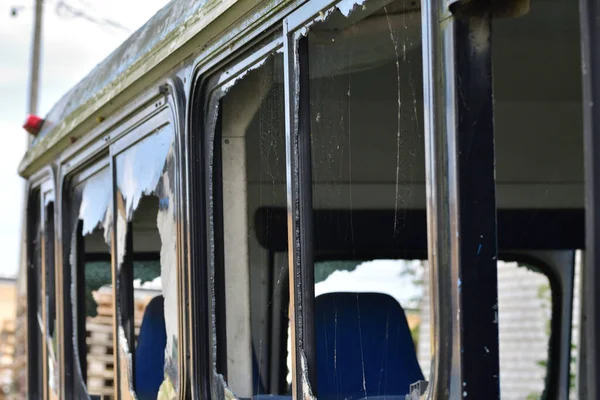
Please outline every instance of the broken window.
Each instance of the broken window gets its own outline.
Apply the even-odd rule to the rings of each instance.
[[[69,327],[73,320],[73,336],[74,360],[78,360],[79,364],[73,367],[76,375],[74,393],[78,396],[96,395],[111,398],[114,393],[113,362],[113,319],[112,306],[113,300],[110,255],[110,246],[112,215],[110,209],[112,193],[112,181],[109,167],[104,161],[73,177],[70,181],[69,210],[71,214],[65,223],[69,229],[64,243],[66,248],[65,260],[71,265],[65,272],[65,285],[69,286],[65,290],[71,298],[72,310],[65,310],[65,322]]]
[[[230,74],[230,69],[215,77],[209,100],[209,117],[206,123],[206,132],[214,138],[214,164],[211,164],[213,217],[211,230],[214,243],[214,256],[213,282],[216,331],[216,397],[223,390],[245,398],[261,394],[285,395],[289,393],[287,358],[288,313],[289,295],[286,232],[281,236],[284,246],[275,250],[260,242],[259,233],[270,230],[271,222],[269,215],[286,207],[285,141],[282,55],[277,54],[256,64],[224,85],[215,86]]]
[[[384,281],[400,280],[406,269],[416,269],[423,274],[421,262],[394,261],[426,257],[424,216],[425,202],[425,161],[424,157],[421,34],[421,18],[418,3],[402,1],[368,2],[342,2],[322,12],[307,30],[297,34],[296,60],[297,132],[301,152],[310,152],[309,162],[299,157],[300,203],[311,195],[310,213],[300,210],[300,236],[299,253],[302,275],[302,295],[296,294],[298,313],[303,313],[296,327],[296,370],[301,372],[296,383],[303,397],[312,394],[325,399],[364,398],[375,396],[402,396],[408,393],[410,385],[423,377],[409,323],[412,302],[385,291]],[[307,286],[311,278],[305,271],[314,266],[314,289]],[[343,280],[347,274],[359,280],[353,283]],[[307,380],[318,383],[316,387],[309,388]],[[368,289],[369,282],[380,282]],[[309,146],[301,146],[308,137]]]
[[[159,394],[165,398],[174,398],[179,391],[178,272],[177,233],[177,187],[175,135],[172,124],[165,124],[156,128],[136,143],[130,143],[137,138],[124,138],[122,144],[117,142],[113,148],[116,180],[116,206],[117,316],[120,392],[143,398],[156,398]]]

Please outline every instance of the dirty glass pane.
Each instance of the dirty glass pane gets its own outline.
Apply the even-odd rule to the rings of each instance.
[[[549,342],[551,331],[552,307],[552,294],[548,277],[538,270],[526,264],[498,261],[498,312],[500,351],[500,382],[502,398],[512,400],[531,400],[545,398],[547,363],[549,355]],[[420,349],[419,360],[423,363],[429,362],[430,350],[430,325],[429,310],[423,310],[419,342]],[[429,277],[425,275],[424,300],[429,302]],[[427,378],[430,371],[423,370]]]
[[[271,230],[268,216],[272,210],[286,208],[286,198],[284,103],[282,55],[278,53],[215,96],[221,96],[220,123],[215,132],[215,220],[214,224],[215,256],[215,278],[221,273],[224,278],[224,296],[215,298],[216,309],[224,318],[217,317],[217,332],[224,327],[224,335],[217,334],[217,354],[226,354],[226,365],[217,364],[217,373],[226,380],[225,390],[233,392],[236,396],[248,398],[260,394],[287,395],[289,391],[287,380],[287,350],[289,289],[287,256],[285,248],[276,253],[259,242],[258,233]]]
[[[113,372],[112,311],[112,300],[110,250],[110,232],[112,221],[110,209],[112,190],[111,175],[108,168],[104,168],[74,186],[70,209],[72,216],[69,223],[72,230],[66,240],[70,242],[68,258],[72,268],[72,280],[73,308],[76,324],[73,345],[80,363],[82,378],[90,395],[103,395],[111,399],[114,388]]]
[[[119,346],[121,393],[135,393],[138,398],[156,398],[159,394],[165,398],[173,398],[179,390],[179,368],[177,252],[175,138],[172,125],[164,125],[116,156],[117,196],[117,241]]]
[[[376,396],[402,396],[408,393],[410,385],[424,377],[418,361],[413,334],[420,304],[409,297],[417,292],[414,283],[402,276],[416,271],[423,273],[422,263],[396,260],[413,258],[407,254],[424,250],[414,247],[411,236],[423,234],[423,221],[411,217],[412,213],[425,208],[424,187],[425,172],[424,155],[420,10],[414,2],[393,1],[389,2],[365,2],[359,5],[344,2],[328,13],[325,21],[314,24],[308,33],[313,211],[315,215],[315,259],[333,260],[315,263],[316,298],[314,314],[316,340],[317,392],[320,399],[366,398]],[[398,282],[396,290],[385,283]]]

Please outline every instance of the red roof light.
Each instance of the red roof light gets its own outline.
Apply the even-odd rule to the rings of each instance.
[[[35,136],[39,133],[44,122],[45,121],[41,118],[37,116],[33,115],[29,115],[23,125],[23,128],[29,133]]]

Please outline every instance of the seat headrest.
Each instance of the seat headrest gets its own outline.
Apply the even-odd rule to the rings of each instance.
[[[315,311],[315,321],[317,356],[317,385],[319,398],[331,400],[408,394],[410,385],[424,377],[418,363],[413,341],[404,311],[398,302],[389,295],[377,293],[327,293],[316,298]]]

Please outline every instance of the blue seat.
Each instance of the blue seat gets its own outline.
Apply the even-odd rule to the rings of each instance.
[[[166,330],[164,314],[164,297],[161,295],[152,299],[147,306],[142,320],[135,353],[135,373],[136,393],[139,400],[156,400],[159,389],[164,379],[164,369],[166,341]]]
[[[360,399],[375,396],[396,396],[408,394],[410,385],[424,377],[417,360],[415,349],[404,311],[398,302],[389,295],[374,293],[327,293],[316,298],[315,311],[315,323],[317,354],[317,377],[318,399],[325,400]]]

